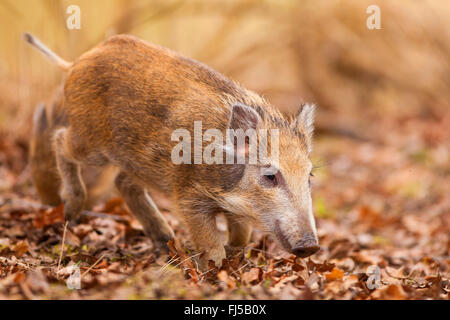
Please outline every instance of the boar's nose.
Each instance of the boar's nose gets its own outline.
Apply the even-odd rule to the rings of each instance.
[[[305,258],[309,256],[310,256],[318,251],[319,251],[320,247],[317,245],[313,245],[311,246],[301,247],[297,247],[292,249],[292,253],[296,255],[298,257]]]
[[[292,248],[291,252],[297,256],[300,257],[304,258],[309,256],[317,252],[320,248],[317,241],[317,238],[313,233],[309,232],[305,234],[304,234],[301,241],[296,246]]]

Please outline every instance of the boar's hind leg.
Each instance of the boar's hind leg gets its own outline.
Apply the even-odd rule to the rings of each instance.
[[[73,220],[78,218],[84,206],[86,195],[85,187],[81,177],[80,168],[79,164],[73,158],[70,145],[70,141],[67,134],[69,129],[64,128],[56,131],[54,137],[54,145],[58,170],[62,181],[62,188],[61,197],[64,202],[64,215],[66,220]]]
[[[174,238],[174,234],[170,227],[144,188],[138,184],[134,182],[134,180],[122,172],[116,177],[115,183],[117,188],[121,194],[129,208],[143,226],[145,233],[153,240],[155,247],[160,248],[165,246],[168,241]]]
[[[61,203],[61,199],[59,195],[60,183],[60,177],[57,169],[55,155],[53,151],[52,140],[52,129],[47,118],[47,114],[45,104],[40,104],[35,110],[33,118],[33,127],[30,146],[30,164],[31,178],[42,203],[47,205],[56,206]]]
[[[240,221],[232,215],[228,215],[226,216],[228,227],[228,244],[235,247],[244,246],[249,242],[252,230],[251,226],[247,223]]]

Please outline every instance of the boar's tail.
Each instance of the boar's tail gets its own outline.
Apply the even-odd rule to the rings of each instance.
[[[24,34],[24,38],[26,42],[27,42],[36,48],[54,63],[59,67],[66,71],[72,66],[72,63],[66,61],[57,55],[53,52],[38,39],[29,33],[27,32],[25,33]]]

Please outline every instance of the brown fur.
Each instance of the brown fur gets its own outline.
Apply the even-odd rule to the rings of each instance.
[[[57,168],[55,154],[52,145],[55,131],[61,128],[68,126],[68,120],[63,105],[63,86],[59,86],[55,91],[51,99],[48,104],[41,103],[36,109],[34,114],[32,134],[30,144],[30,164],[32,180],[42,203],[47,205],[56,206],[62,202],[59,193],[61,185],[60,177]],[[96,203],[107,198],[113,194],[113,190],[112,185],[117,171],[111,166],[100,169],[96,167],[87,166],[82,169],[83,173],[83,180],[85,181],[88,191],[88,199],[85,205],[86,208],[90,208]]]
[[[219,266],[225,256],[224,246],[219,239],[215,217],[222,212],[227,216],[230,239],[229,244],[245,245],[250,238],[251,224],[272,232],[286,249],[302,256],[309,255],[318,249],[308,181],[311,169],[309,154],[311,144],[313,107],[306,106],[296,118],[286,118],[275,108],[259,96],[200,63],[131,36],[122,35],[111,38],[81,56],[69,68],[64,88],[66,108],[70,126],[58,130],[55,135],[56,159],[63,185],[62,197],[65,201],[65,214],[68,219],[77,217],[87,197],[80,171],[80,165],[104,166],[113,165],[121,170],[116,185],[130,208],[143,225],[146,232],[157,243],[163,243],[175,236],[147,193],[147,189],[157,189],[173,200],[174,208],[184,221],[197,250],[204,253],[202,260],[204,266],[209,258]],[[261,165],[238,164],[228,165],[185,164],[175,165],[171,160],[171,150],[177,143],[170,140],[174,129],[185,128],[193,134],[193,121],[202,121],[203,129],[216,128],[223,132],[228,128],[280,129],[279,185],[272,187],[266,177],[261,175]]]

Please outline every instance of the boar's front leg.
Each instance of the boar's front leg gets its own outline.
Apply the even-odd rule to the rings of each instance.
[[[241,221],[237,218],[231,214],[227,214],[226,217],[228,226],[228,245],[236,247],[244,246],[248,244],[251,236],[252,229],[251,225],[245,222]]]
[[[216,215],[208,212],[200,212],[197,210],[190,208],[190,205],[182,202],[178,202],[178,211],[183,219],[188,232],[197,252],[198,253],[202,253],[200,257],[200,265],[201,269],[206,270],[208,266],[208,261],[210,260],[214,261],[215,265],[219,268],[222,264],[222,260],[226,258],[226,254],[224,246],[219,236],[219,231],[216,222]]]
[[[167,242],[174,238],[174,233],[153,201],[144,188],[122,171],[116,178],[115,183],[117,188],[123,197],[127,205],[131,211],[141,223],[147,236],[151,238],[154,244],[157,249],[165,248]]]

